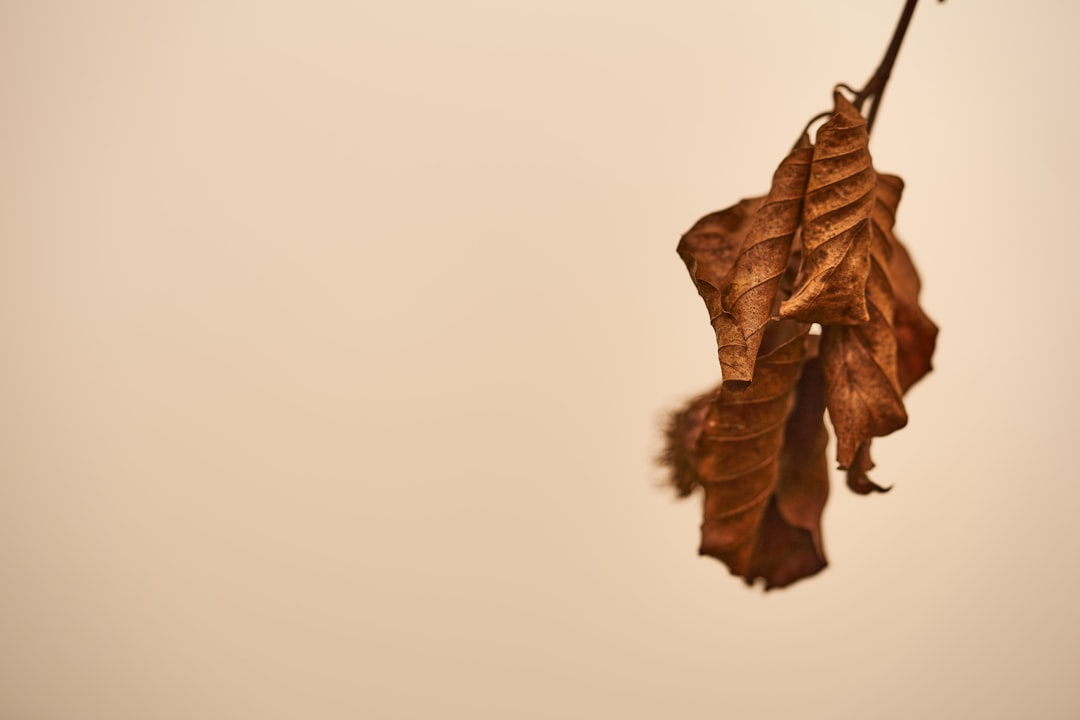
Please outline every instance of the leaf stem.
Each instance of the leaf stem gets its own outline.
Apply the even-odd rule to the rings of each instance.
[[[888,81],[916,6],[917,0],[905,0],[905,4],[892,38],[881,62],[865,86],[855,94],[854,105],[861,113],[864,102],[873,99],[867,117],[867,133],[871,131]]]

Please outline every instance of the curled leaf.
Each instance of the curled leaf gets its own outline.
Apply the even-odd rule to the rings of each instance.
[[[805,360],[795,394],[795,403],[786,422],[783,444],[780,455],[780,471],[775,493],[763,518],[747,581],[759,576],[765,579],[766,589],[781,587],[818,572],[827,565],[821,534],[821,517],[829,492],[826,450],[828,435],[823,418],[825,407],[825,388],[821,365],[815,356]]]
[[[751,581],[762,576],[767,588],[780,587],[820,570],[826,565],[820,535],[820,514],[828,491],[823,419],[824,395],[821,374],[804,370],[808,326],[783,322],[770,325],[768,343],[774,349],[759,358],[754,380],[742,393],[723,388],[692,400],[671,422],[664,461],[673,471],[673,481],[681,495],[698,484],[704,488],[704,514],[700,552],[723,561],[732,573]]]
[[[818,130],[802,214],[803,259],[794,294],[780,306],[781,317],[825,324],[861,324],[869,319],[865,301],[865,287],[869,273],[870,233],[870,217],[874,204],[876,177],[870,158],[865,120],[849,101],[839,93],[834,93],[835,109],[831,118]]]
[[[888,491],[870,480],[872,441],[907,424],[903,394],[930,370],[938,330],[919,305],[920,280],[904,246],[892,234],[904,182],[896,175],[878,175],[870,163],[866,123],[851,103],[836,93],[834,112],[818,133],[816,146],[805,135],[775,171],[769,193],[701,218],[680,240],[678,250],[708,310],[716,336],[723,380],[718,388],[695,398],[671,418],[663,460],[680,497],[701,487],[704,491],[700,554],[714,556],[749,584],[764,578],[766,589],[782,587],[820,571],[827,564],[821,536],[821,515],[829,493],[826,410],[837,436],[837,458],[852,491],[861,494]],[[821,336],[810,335],[811,322],[822,325]]]
[[[686,497],[700,484],[695,463],[695,455],[697,444],[704,426],[705,419],[717,391],[713,390],[692,399],[681,409],[672,415],[667,427],[665,448],[659,459],[660,463],[669,468],[671,475],[670,481],[680,497]]]
[[[711,319],[722,313],[720,290],[723,279],[734,264],[743,241],[749,230],[755,213],[765,198],[742,199],[738,204],[702,217],[680,239],[677,250],[708,309]]]
[[[895,305],[893,288],[888,272],[893,249],[892,227],[901,193],[891,177],[883,177],[877,181],[878,187],[870,225],[871,247],[871,265],[865,292],[868,321],[860,325],[828,325],[823,330],[821,353],[825,374],[829,415],[837,435],[837,458],[841,468],[851,468],[857,452],[873,437],[886,435],[905,425],[907,420],[897,373],[897,346],[893,323]]]
[[[766,324],[777,309],[779,283],[787,268],[793,240],[799,226],[813,149],[806,134],[775,171],[770,191],[754,215],[750,228],[733,265],[723,279],[720,287],[722,312],[711,317],[716,334],[724,384],[733,389],[741,389],[750,383]]]

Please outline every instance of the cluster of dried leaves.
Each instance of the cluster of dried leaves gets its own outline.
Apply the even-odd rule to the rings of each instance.
[[[837,438],[837,459],[851,489],[860,494],[886,490],[869,480],[871,441],[908,423],[902,395],[929,371],[938,329],[918,305],[920,282],[909,255],[892,231],[904,183],[899,177],[875,173],[869,152],[866,121],[853,105],[837,91],[834,110],[812,143],[806,134],[776,170],[769,193],[703,217],[682,238],[677,248],[708,309],[716,336],[722,373],[722,385],[692,400],[671,418],[663,461],[670,469],[672,483],[682,497],[701,486],[705,494],[700,553],[714,556],[749,584],[763,577],[766,589],[787,585],[826,567],[819,522],[828,493],[826,408]],[[822,327],[820,335],[810,333],[814,322]]]

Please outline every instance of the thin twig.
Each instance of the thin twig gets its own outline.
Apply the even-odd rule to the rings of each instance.
[[[867,132],[871,132],[885,89],[916,6],[917,0],[906,0],[905,4],[893,36],[881,62],[867,83],[856,95],[853,104],[861,112],[865,101],[873,99],[867,117]]]
[[[867,134],[871,131],[878,112],[883,94],[899,52],[900,47],[912,18],[917,0],[906,0],[895,30],[881,62],[865,86],[857,91],[845,83],[838,84],[834,89],[843,89],[851,94],[854,107],[861,112],[864,105],[868,100],[872,101],[867,116]],[[832,114],[832,111],[825,111],[811,119],[802,133],[807,133],[812,125],[817,121]]]

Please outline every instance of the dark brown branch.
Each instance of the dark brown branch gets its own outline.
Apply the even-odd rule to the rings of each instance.
[[[868,100],[872,100],[867,116],[867,132],[871,132],[885,89],[916,6],[917,0],[906,0],[899,20],[893,36],[881,62],[865,86],[855,94],[853,103],[861,113],[864,103]]]

